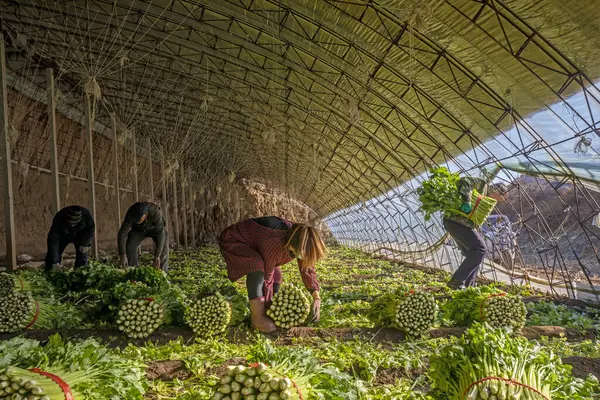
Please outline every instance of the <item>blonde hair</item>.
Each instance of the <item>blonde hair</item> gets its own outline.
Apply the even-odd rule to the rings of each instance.
[[[289,250],[293,251],[298,257],[302,259],[302,265],[308,267],[313,267],[320,260],[326,256],[326,246],[317,229],[303,224],[293,224],[286,243],[285,247]]]

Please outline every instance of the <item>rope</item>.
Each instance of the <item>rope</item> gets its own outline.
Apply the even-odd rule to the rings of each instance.
[[[474,206],[470,213],[468,215],[469,218],[473,215],[481,202],[483,198],[483,195],[478,195]]]
[[[545,400],[549,400],[551,399],[536,389],[528,385],[519,382],[511,378],[511,379],[504,378],[498,377],[486,377],[472,383],[463,393],[462,398],[466,399],[467,394],[470,390],[470,389],[479,384],[491,380],[496,380],[505,382],[509,384],[513,384],[530,390],[535,393],[541,395]]]
[[[60,387],[64,394],[64,400],[74,400],[74,397],[68,384],[58,376],[48,372],[43,371],[38,368],[33,368],[28,370],[30,371],[49,378],[56,383]]]
[[[506,293],[500,293],[498,294],[493,294],[489,296],[482,301],[480,305],[480,319],[483,323],[484,319],[483,312],[483,308],[486,302],[491,298],[500,296],[501,297],[507,296],[506,295]]]
[[[34,300],[36,305],[36,312],[33,319],[33,320],[23,329],[26,330],[33,326],[37,320],[39,316],[40,309],[39,304],[37,300]]]

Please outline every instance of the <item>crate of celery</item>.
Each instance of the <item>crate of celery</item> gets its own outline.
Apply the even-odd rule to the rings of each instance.
[[[431,217],[435,212],[444,211],[450,209],[457,209],[461,206],[461,201],[457,186],[460,179],[459,174],[450,172],[446,167],[438,167],[430,170],[431,177],[427,180],[423,182],[421,186],[417,190],[421,204],[420,210],[425,213],[425,220],[429,221]]]

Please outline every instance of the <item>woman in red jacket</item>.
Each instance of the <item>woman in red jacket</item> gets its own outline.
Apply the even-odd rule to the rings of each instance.
[[[241,221],[225,229],[218,238],[218,243],[226,263],[229,279],[234,282],[245,276],[250,303],[252,326],[264,333],[276,331],[276,327],[272,320],[266,316],[266,303],[270,302],[282,282],[281,266],[297,258],[300,272],[304,284],[311,293],[314,300],[312,310],[312,321],[317,322],[320,318],[320,307],[319,284],[314,266],[325,254],[326,250],[324,242],[316,229],[303,224],[295,224],[277,217],[263,217]]]

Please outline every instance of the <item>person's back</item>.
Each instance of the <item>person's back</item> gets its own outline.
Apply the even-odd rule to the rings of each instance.
[[[75,269],[87,263],[87,257],[95,231],[95,223],[90,212],[86,208],[76,205],[72,205],[62,209],[54,216],[52,224],[48,234],[48,251],[46,257],[46,270],[60,267],[63,253],[68,244],[74,244],[76,249],[76,258]]]

